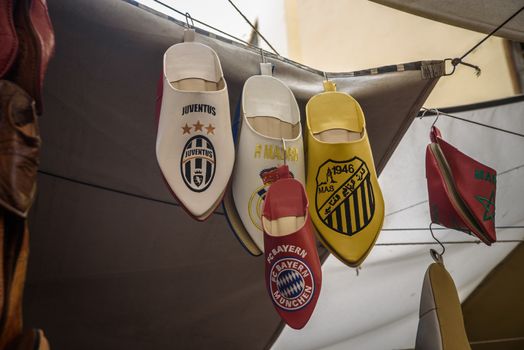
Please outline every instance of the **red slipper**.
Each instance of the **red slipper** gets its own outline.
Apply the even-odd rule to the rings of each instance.
[[[46,0],[16,0],[14,10],[14,23],[19,43],[19,47],[17,55],[8,74],[8,79],[14,82],[25,90],[35,101],[36,111],[38,115],[42,114],[42,92],[44,77],[51,57],[54,51],[55,43],[54,33],[48,11]]]
[[[426,149],[426,175],[428,186],[429,201],[431,218],[433,222],[449,228],[471,232],[488,245],[496,241],[495,216],[496,170],[484,165],[464,154],[441,138],[440,132],[437,127],[432,127],[431,136],[432,143]]]
[[[266,195],[262,218],[264,233],[264,240],[266,285],[276,310],[284,321],[291,327],[295,329],[301,329],[306,325],[312,314],[317,302],[321,287],[322,274],[312,226],[308,210],[308,200],[303,186],[299,181],[292,178],[287,166],[280,166],[278,170],[278,180],[271,185]]]

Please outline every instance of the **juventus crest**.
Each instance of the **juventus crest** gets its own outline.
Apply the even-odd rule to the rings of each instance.
[[[215,150],[210,140],[204,136],[198,135],[190,138],[187,142],[183,150],[180,164],[182,177],[187,187],[193,191],[197,192],[201,192],[207,189],[210,185],[215,175],[216,163],[216,157]]]

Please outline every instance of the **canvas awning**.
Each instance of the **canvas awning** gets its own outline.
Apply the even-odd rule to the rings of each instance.
[[[414,0],[410,1],[396,0],[371,0],[377,3],[419,16],[456,26],[483,33],[489,33],[502,23],[514,13],[521,8],[524,4],[521,0],[504,0],[500,1],[480,0],[462,0],[458,1],[448,0]],[[520,42],[524,42],[524,14],[521,13],[498,31],[495,35],[508,39]]]

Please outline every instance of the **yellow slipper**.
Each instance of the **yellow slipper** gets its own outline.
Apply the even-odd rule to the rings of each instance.
[[[306,105],[307,133],[307,192],[311,202],[310,209],[311,218],[316,227],[321,241],[330,252],[347,265],[354,267],[359,266],[370,252],[382,227],[384,216],[384,202],[378,182],[371,150],[365,126],[365,119],[361,107],[355,99],[346,93],[337,92],[334,82],[326,81],[324,85],[325,92],[313,96]]]

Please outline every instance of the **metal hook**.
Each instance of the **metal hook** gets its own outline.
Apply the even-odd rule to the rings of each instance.
[[[260,49],[261,59],[262,63],[266,63],[266,59],[264,53],[264,51],[261,47]]]
[[[431,126],[430,129],[435,125],[438,120],[439,117],[441,113],[440,112],[437,108],[425,108],[423,107],[424,112],[420,115],[419,119],[426,117],[426,113],[431,112],[435,113],[436,115],[436,117]]]
[[[285,165],[287,165],[287,151],[286,147],[285,140],[284,138],[281,138],[283,144],[284,158],[283,156],[284,164]]]
[[[419,119],[423,119],[426,115],[427,111],[428,113],[430,109],[423,107],[422,106],[423,112],[419,117]]]
[[[359,272],[362,268],[360,264],[358,267],[357,265],[356,269],[355,267],[356,273],[357,278],[359,276]]]
[[[194,22],[190,14],[188,13],[190,12],[186,12],[185,14],[186,24],[188,29],[194,29]],[[191,20],[191,24],[190,25],[189,20]]]
[[[435,108],[436,109],[432,109],[436,112],[436,117],[431,126],[431,128],[433,128],[438,120],[440,115],[440,111],[439,110]]]
[[[442,263],[443,263],[443,253],[444,255],[446,249],[442,242],[437,239],[434,234],[432,230],[432,228],[433,222],[431,222],[429,226],[429,228],[431,235],[436,242],[442,247],[442,249],[441,253],[439,253],[435,250],[434,249],[430,249],[430,254],[435,262]]]
[[[465,62],[460,58],[447,58],[443,60],[445,66],[446,62],[450,62],[452,66],[452,70],[448,73],[444,71],[443,77],[444,76],[448,76],[452,75],[455,71],[457,66],[461,64],[474,69],[475,70],[475,74],[478,78],[481,74],[481,69],[479,66],[475,65]]]
[[[329,81],[329,79],[326,72],[324,70],[323,74],[324,78],[325,81]]]
[[[447,58],[443,60],[444,64],[444,72],[443,76],[448,76],[452,75],[455,71],[456,67],[457,66],[453,64],[453,59],[451,58]],[[452,65],[452,69],[450,73],[445,72],[446,62],[448,62],[449,61]]]
[[[273,74],[273,70],[274,66],[272,63],[268,63],[263,49],[261,47],[260,49],[261,61],[262,61],[260,64],[260,73],[261,75],[272,76]]]

